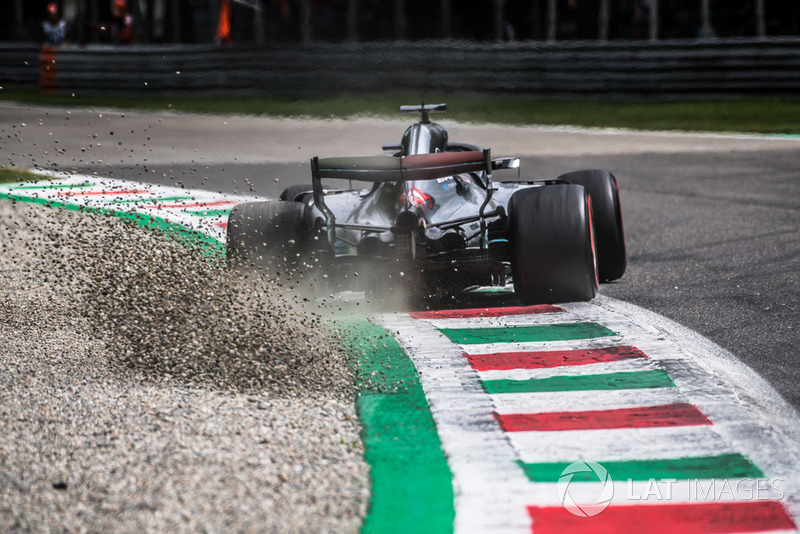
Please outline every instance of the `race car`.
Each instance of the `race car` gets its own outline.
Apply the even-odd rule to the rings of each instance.
[[[446,111],[446,104],[401,106],[401,113],[420,113],[420,120],[406,129],[399,144],[384,144],[381,156],[311,158],[311,184],[290,186],[275,200],[239,204],[230,212],[227,229],[227,262],[232,268],[265,270],[269,275],[331,283],[335,289],[360,289],[375,295],[399,285],[422,299],[439,299],[487,286],[513,287],[514,294],[524,304],[551,303],[588,300],[596,295],[599,282],[615,280],[624,274],[627,262],[619,193],[615,177],[606,170],[579,170],[551,179],[522,179],[518,157],[493,158],[490,149],[449,140],[445,127],[430,121],[430,113]],[[509,179],[496,181],[495,173],[516,173]]]

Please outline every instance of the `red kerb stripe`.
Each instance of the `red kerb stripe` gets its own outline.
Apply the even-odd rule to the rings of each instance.
[[[475,369],[479,371],[548,368],[564,366],[575,366],[640,358],[648,358],[640,349],[630,346],[616,346],[597,349],[586,349],[555,351],[523,352],[496,353],[464,355]]]
[[[217,206],[221,205],[238,204],[238,201],[232,201],[220,200],[222,201],[199,202],[195,203],[177,204],[166,204],[147,206],[142,207],[148,209],[171,208],[180,208],[203,207]]]
[[[147,194],[152,192],[145,190],[104,190],[102,191],[96,191],[74,192],[61,192],[57,193],[57,196],[64,196],[68,197],[79,196],[104,195],[114,195]]]
[[[633,428],[711,425],[710,421],[695,405],[678,403],[666,405],[620,409],[526,414],[494,414],[503,429],[508,432],[531,431],[548,431]]]
[[[562,308],[550,305],[536,305],[534,306],[516,306],[493,308],[460,309],[419,312],[413,312],[408,314],[415,318],[422,319],[451,318],[460,318],[493,317],[511,315],[520,315],[546,313],[554,313],[565,312]]]
[[[531,531],[537,534],[608,534],[626,532],[641,534],[695,534],[764,532],[778,530],[795,530],[795,524],[779,501],[753,501],[636,505],[612,505],[597,515],[590,517],[582,517],[574,515],[561,506],[545,507],[527,507],[532,522]]]

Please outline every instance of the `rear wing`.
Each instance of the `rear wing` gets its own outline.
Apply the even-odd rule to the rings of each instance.
[[[431,180],[471,172],[485,172],[485,183],[481,184],[487,191],[486,198],[480,209],[481,226],[485,226],[483,212],[492,196],[491,175],[494,168],[489,148],[482,151],[452,152],[413,155],[402,157],[385,156],[357,157],[312,158],[311,163],[314,204],[325,216],[329,243],[333,245],[336,241],[336,217],[325,204],[324,194],[322,183],[322,179],[339,179],[363,181],[375,183]]]
[[[492,165],[489,149],[482,151],[459,152],[413,155],[402,157],[385,156],[317,158],[311,159],[312,177],[315,181],[322,179],[339,179],[365,181],[374,183],[431,180],[464,173],[484,171],[491,175]]]

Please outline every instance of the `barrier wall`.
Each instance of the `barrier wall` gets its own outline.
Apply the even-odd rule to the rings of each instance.
[[[637,97],[778,95],[800,97],[800,38],[734,40],[635,42],[531,42],[486,44],[469,42],[402,42],[298,45],[265,47],[155,46],[60,48],[56,54],[54,83],[56,92],[123,94],[146,93],[224,93],[313,96],[342,92],[394,90],[471,91],[479,93],[554,96]],[[37,84],[39,79],[39,47],[0,44],[0,82],[8,86]]]

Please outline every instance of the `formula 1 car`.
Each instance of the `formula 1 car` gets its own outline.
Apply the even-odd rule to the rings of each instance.
[[[599,282],[620,279],[626,268],[626,254],[619,195],[615,177],[606,170],[575,171],[554,179],[536,180],[520,179],[520,159],[511,157],[493,159],[490,150],[470,144],[449,141],[446,128],[429,120],[429,113],[447,110],[445,104],[402,106],[400,111],[421,114],[421,120],[407,128],[400,143],[384,145],[382,156],[313,158],[311,162],[311,185],[287,187],[278,200],[240,204],[231,211],[227,229],[227,257],[229,265],[239,268],[267,269],[273,275],[332,281],[337,289],[362,289],[376,294],[400,282],[419,296],[439,299],[481,286],[507,286],[512,282],[514,293],[523,304],[547,303],[589,300],[596,295]],[[508,170],[516,171],[516,179],[495,182],[493,174]],[[361,188],[352,186],[352,182],[366,182]]]

